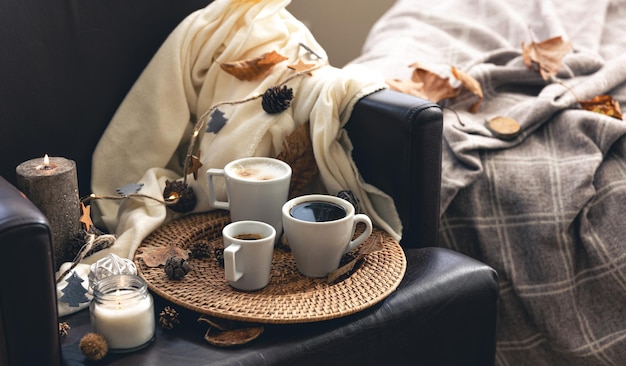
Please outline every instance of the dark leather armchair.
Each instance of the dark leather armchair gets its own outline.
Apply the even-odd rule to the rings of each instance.
[[[40,212],[12,186],[16,185],[15,167],[23,161],[48,154],[76,160],[81,196],[90,194],[91,155],[98,140],[124,96],[169,32],[189,13],[210,3],[206,0],[116,0],[98,1],[40,0],[0,0],[0,119],[2,126],[0,137],[0,251],[0,365],[59,364],[62,358],[66,364],[80,363],[84,359],[77,346],[80,336],[89,330],[88,314],[84,311],[66,318],[73,328],[65,339],[57,336],[56,298],[49,229]],[[496,305],[498,297],[496,273],[486,265],[454,252],[436,248],[438,235],[442,116],[438,105],[391,91],[380,91],[358,102],[346,127],[354,145],[354,158],[364,178],[394,197],[404,226],[402,244],[407,255],[408,269],[400,288],[379,305],[349,317],[301,326],[273,326],[267,330],[263,340],[240,349],[227,351],[210,347],[187,328],[174,336],[158,330],[157,345],[127,356],[111,356],[120,364],[194,363],[287,364],[391,364],[488,365],[494,361]],[[26,296],[21,287],[37,293],[37,302]]]

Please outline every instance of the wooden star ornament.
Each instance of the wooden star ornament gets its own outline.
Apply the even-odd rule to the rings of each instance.
[[[187,170],[186,174],[188,174],[192,173],[194,177],[195,181],[197,178],[199,168],[203,166],[203,165],[200,161],[201,151],[199,150],[196,157],[196,155],[191,155],[191,161],[190,159],[191,165]]]
[[[85,206],[84,203],[80,202],[81,209],[81,213],[82,213],[80,218],[79,221],[85,225],[85,229],[88,233],[93,224],[92,219],[91,220],[90,213],[90,205]]]
[[[315,67],[317,65],[313,64],[308,64],[304,63],[300,58],[296,64],[288,65],[288,68],[293,70],[299,73],[302,73]],[[312,76],[312,72],[307,72],[308,76]]]

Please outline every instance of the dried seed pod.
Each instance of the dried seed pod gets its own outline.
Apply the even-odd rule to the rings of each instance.
[[[162,328],[169,330],[173,329],[176,325],[180,323],[178,311],[169,306],[166,306],[163,311],[160,312],[160,317],[159,322]]]
[[[197,259],[209,257],[211,253],[211,249],[208,242],[205,240],[201,241],[199,241],[192,243],[189,247],[190,252],[190,256]]]
[[[178,280],[183,278],[190,270],[190,266],[188,262],[184,259],[180,257],[176,256],[172,256],[165,262],[164,270],[168,278],[172,280]]]

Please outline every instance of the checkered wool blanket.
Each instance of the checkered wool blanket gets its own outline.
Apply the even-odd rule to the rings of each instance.
[[[626,122],[582,109],[576,101],[607,93],[626,106],[626,2],[608,0],[581,2],[549,0],[488,0],[431,2],[414,0],[399,0],[374,26],[360,58],[354,61],[380,71],[388,78],[409,78],[411,70],[406,66],[416,61],[446,73],[453,65],[475,77],[483,86],[484,100],[477,114],[466,111],[475,100],[471,94],[465,94],[445,104],[442,191],[441,245],[471,255],[494,267],[499,275],[501,297],[498,318],[496,365],[626,365]],[[531,42],[530,32],[535,42],[561,35],[572,43],[573,51],[566,56],[555,81],[545,81],[521,62],[521,44]],[[485,128],[485,120],[498,115],[514,118],[522,125],[522,133],[510,142],[496,138]]]

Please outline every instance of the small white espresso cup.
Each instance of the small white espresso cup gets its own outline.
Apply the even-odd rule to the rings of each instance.
[[[291,167],[286,163],[277,159],[265,157],[249,157],[235,160],[229,163],[222,169],[207,169],[209,205],[214,208],[229,210],[232,221],[251,220],[266,222],[274,227],[279,238],[282,233],[281,207],[287,201],[292,171]],[[228,201],[219,201],[216,195],[215,176],[224,176]]]
[[[295,259],[297,269],[306,276],[313,277],[323,277],[338,268],[342,255],[364,242],[372,234],[372,222],[366,214],[355,214],[354,206],[349,202],[341,198],[328,195],[304,195],[290,200],[283,205],[282,209],[283,225],[286,237]],[[358,223],[363,223],[366,229],[356,238],[352,240]]]
[[[237,221],[226,225],[222,231],[224,250],[224,257],[225,277],[231,286],[237,289],[248,291],[258,290],[264,287],[269,283],[276,231],[271,225],[258,221]]]

